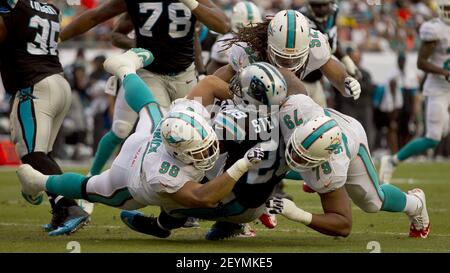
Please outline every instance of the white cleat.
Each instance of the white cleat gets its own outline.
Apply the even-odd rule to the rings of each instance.
[[[78,199],[77,202],[77,203],[84,211],[90,215],[92,215],[94,208],[94,203],[92,203],[88,201],[82,199]]]
[[[417,215],[409,217],[411,222],[410,226],[410,230],[409,237],[418,238],[427,238],[430,231],[430,222],[429,217],[426,206],[426,202],[425,193],[420,189],[417,188],[412,190],[408,191],[408,194],[414,195],[421,200],[422,204],[422,209]]]
[[[44,175],[38,171],[34,169],[28,164],[23,164],[17,169],[17,174],[22,186],[22,195],[30,204],[37,205],[41,203],[43,198],[43,192],[46,188],[44,186],[49,176]]]
[[[381,158],[381,161],[379,175],[379,179],[380,183],[385,184],[389,184],[391,181],[392,176],[395,169],[395,167],[393,163],[392,162],[392,157],[388,155],[386,155]]]
[[[153,62],[154,58],[151,52],[147,50],[139,48],[133,48],[120,55],[116,55],[108,57],[104,63],[104,67],[106,71],[121,78],[124,75],[121,75],[124,69],[127,70],[135,71],[149,65]]]

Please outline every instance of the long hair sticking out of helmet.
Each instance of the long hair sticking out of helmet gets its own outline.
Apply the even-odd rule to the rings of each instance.
[[[268,62],[267,53],[267,40],[268,36],[267,34],[268,26],[271,20],[265,19],[262,23],[253,24],[249,27],[239,28],[239,32],[235,33],[235,37],[225,40],[226,45],[224,50],[228,49],[234,45],[242,46],[238,44],[243,42],[249,45],[260,58],[260,61]]]

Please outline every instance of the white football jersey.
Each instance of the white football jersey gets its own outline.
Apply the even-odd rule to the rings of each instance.
[[[446,24],[441,19],[437,18],[422,24],[420,28],[420,40],[429,42],[434,41],[438,42],[437,46],[428,61],[437,66],[450,70],[450,25]],[[442,94],[450,91],[450,83],[446,80],[444,76],[429,73],[424,84],[424,95]]]
[[[333,118],[339,125],[343,133],[341,148],[336,150],[329,161],[316,168],[306,171],[300,173],[307,185],[319,193],[326,193],[337,189],[343,186],[347,180],[347,174],[351,160],[357,156],[359,145],[364,137],[360,133],[361,124],[353,118],[338,112],[332,109],[323,109],[309,97],[304,95],[294,95],[288,97],[287,101],[281,106],[280,113],[280,124],[283,137],[286,144],[297,126],[301,125],[305,121],[320,115],[327,115]]]
[[[331,57],[331,52],[327,37],[319,31],[315,30],[311,30],[311,40],[310,45],[309,58],[303,73],[301,73],[301,79],[302,79],[311,72],[315,70],[320,69]],[[230,50],[230,54],[228,62],[236,72],[245,67],[255,62],[260,61],[260,58],[252,50],[247,44],[242,42],[232,46]]]
[[[213,45],[211,49],[211,59],[219,63],[227,64],[229,59],[230,51],[231,53],[231,48],[226,48],[228,47],[227,42],[230,39],[234,38],[234,36],[232,33],[228,33],[223,36],[217,39],[217,40]]]

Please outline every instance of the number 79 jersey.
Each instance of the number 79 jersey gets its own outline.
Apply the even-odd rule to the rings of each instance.
[[[9,61],[3,65],[2,69],[11,70],[6,73],[1,74],[14,75],[16,84],[15,88],[21,89],[29,87],[43,79],[51,75],[61,73],[63,70],[59,61],[57,45],[60,30],[59,15],[59,11],[54,5],[28,0],[19,0],[11,12],[2,15],[7,31],[7,37],[5,42],[10,45],[12,52],[1,52],[2,56],[2,61],[7,60]]]

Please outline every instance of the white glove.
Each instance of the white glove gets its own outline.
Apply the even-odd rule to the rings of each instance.
[[[280,214],[289,219],[293,221],[299,222],[309,226],[312,220],[312,214],[301,209],[296,206],[294,202],[290,200],[285,198],[273,197],[266,202],[266,206],[269,210],[269,213],[276,214]]]
[[[243,158],[237,161],[226,171],[230,177],[234,179],[236,181],[238,181],[240,177],[246,173],[249,169],[262,161],[264,157],[264,153],[262,149],[258,147],[256,148],[252,148],[247,151]]]
[[[262,148],[258,147],[254,148],[252,148],[247,151],[243,159],[245,160],[248,167],[249,168],[253,167],[254,166],[262,161],[264,157],[264,152]]]
[[[350,77],[346,77],[344,82],[345,86],[345,92],[348,96],[352,96],[356,101],[360,96],[361,92],[361,87],[358,81],[354,78],[349,76]]]

